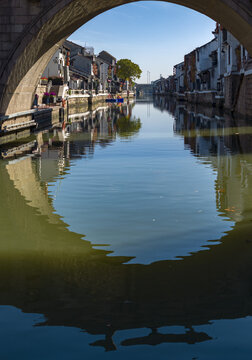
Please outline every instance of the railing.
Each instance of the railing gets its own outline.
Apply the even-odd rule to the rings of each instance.
[[[90,91],[89,90],[79,89],[77,90],[73,89],[69,89],[68,92],[69,95],[86,95],[90,94]]]

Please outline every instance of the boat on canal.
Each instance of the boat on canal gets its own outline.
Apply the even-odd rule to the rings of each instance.
[[[111,98],[106,99],[106,102],[109,103],[123,103],[124,102],[124,98],[119,98],[115,99]]]

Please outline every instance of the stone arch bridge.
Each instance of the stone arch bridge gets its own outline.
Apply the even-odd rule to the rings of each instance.
[[[135,1],[133,0],[17,0],[1,0],[0,5],[0,114],[6,115],[30,109],[37,84],[43,70],[56,50],[70,34],[94,17],[114,7]],[[188,7],[206,15],[219,22],[233,34],[248,50],[252,55],[252,0],[171,0],[170,2]]]

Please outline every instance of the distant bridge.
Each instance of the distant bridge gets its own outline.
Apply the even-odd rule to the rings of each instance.
[[[137,95],[141,94],[142,93],[144,95],[152,95],[153,93],[153,85],[151,84],[137,84],[136,87]]]

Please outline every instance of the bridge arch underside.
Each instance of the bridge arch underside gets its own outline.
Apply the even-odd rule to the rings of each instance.
[[[0,60],[0,114],[10,114],[30,109],[32,104],[37,84],[44,69],[57,48],[76,30],[81,26],[96,16],[112,8],[136,1],[130,0],[57,0],[21,0],[21,7],[12,0],[3,0],[0,5],[0,14],[10,14],[9,18],[15,25],[6,24],[6,34],[2,32],[2,36],[6,35],[4,39],[9,39],[7,47],[8,51],[2,51],[3,55]],[[252,55],[252,4],[250,0],[174,0],[168,2],[182,5],[195,10],[219,22],[233,34],[248,50]],[[16,25],[21,19],[14,14],[20,14],[21,9],[23,25]]]

